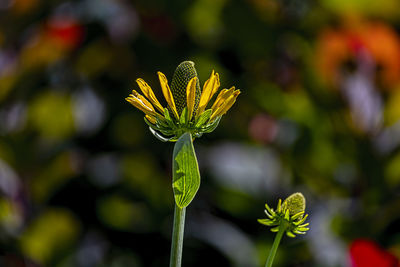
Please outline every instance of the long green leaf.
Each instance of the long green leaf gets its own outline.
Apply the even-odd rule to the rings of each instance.
[[[173,156],[173,190],[176,203],[178,207],[183,208],[189,205],[195,196],[200,186],[200,175],[196,156],[193,145],[192,138],[190,133],[184,133],[179,139],[176,143],[174,147]]]

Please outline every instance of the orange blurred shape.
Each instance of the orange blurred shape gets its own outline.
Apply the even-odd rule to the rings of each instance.
[[[38,0],[14,0],[12,3],[12,8],[11,6],[12,11],[13,11],[18,14],[25,14],[33,9],[37,6],[40,1]]]
[[[378,78],[384,87],[384,89],[390,89],[396,86],[400,81],[400,39],[398,35],[391,26],[382,22],[374,21],[351,20],[350,23],[345,23],[345,26],[336,29],[330,28],[324,29],[317,40],[316,57],[317,68],[328,82],[335,85],[340,74],[341,66],[348,60],[356,60],[357,54],[361,52],[366,52],[371,56],[375,63],[379,68]]]
[[[26,69],[33,68],[37,66],[47,65],[63,58],[69,52],[76,47],[82,42],[84,34],[84,28],[77,21],[69,18],[57,18],[51,20],[44,26],[31,38],[23,49],[21,55],[21,60],[23,68]]]

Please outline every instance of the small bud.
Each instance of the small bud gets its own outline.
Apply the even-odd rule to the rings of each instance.
[[[302,193],[296,192],[298,193],[294,193],[288,197],[284,200],[283,205],[286,206],[289,211],[291,217],[292,216],[297,214],[300,212],[304,212],[305,210],[306,202],[305,198]]]
[[[286,234],[290,237],[295,237],[295,234],[305,234],[309,229],[309,223],[305,223],[308,216],[305,212],[305,199],[302,193],[295,193],[286,198],[283,202],[279,199],[277,207],[275,211],[266,204],[266,208],[265,212],[268,218],[266,219],[259,219],[258,222],[267,226],[271,227],[276,226],[270,231],[274,231],[279,228],[280,225],[284,224],[286,228],[285,229]]]

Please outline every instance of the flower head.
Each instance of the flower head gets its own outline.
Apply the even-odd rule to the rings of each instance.
[[[158,72],[158,76],[163,94],[168,106],[165,109],[159,102],[150,86],[143,80],[139,78],[136,81],[143,94],[143,96],[134,90],[126,99],[127,101],[140,110],[145,113],[145,121],[149,126],[152,133],[159,139],[163,141],[174,141],[178,140],[180,136],[186,132],[190,132],[193,137],[199,137],[204,133],[212,132],[218,125],[221,118],[231,107],[235,102],[241,90],[236,90],[235,87],[221,90],[211,108],[207,109],[207,105],[218,90],[220,85],[219,74],[212,71],[210,78],[204,83],[202,91],[200,88],[200,84],[193,61],[183,61],[177,68],[174,73],[170,87],[167,79],[163,73]]]
[[[282,204],[282,199],[279,199],[278,204],[276,210],[269,207],[268,204],[265,204],[265,212],[268,218],[266,219],[258,219],[259,223],[272,227],[271,232],[279,232],[279,228],[283,223],[286,227],[286,232],[287,236],[291,237],[295,237],[295,234],[304,234],[310,229],[307,227],[310,223],[304,223],[309,215],[305,213],[305,200],[304,196],[300,193],[294,193],[284,200]]]

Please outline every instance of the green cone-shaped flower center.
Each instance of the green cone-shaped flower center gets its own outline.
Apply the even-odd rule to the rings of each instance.
[[[290,217],[300,212],[305,211],[306,200],[305,199],[302,193],[295,193],[286,198],[283,204],[286,205],[289,210]]]
[[[171,84],[171,90],[177,110],[178,114],[180,115],[187,104],[187,97],[186,92],[187,86],[189,82],[192,78],[197,77],[197,73],[193,62],[189,61],[184,61],[177,67],[173,76]],[[197,110],[200,98],[201,93],[199,81],[197,79],[196,90],[195,103],[194,110]]]

